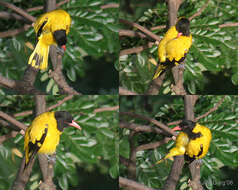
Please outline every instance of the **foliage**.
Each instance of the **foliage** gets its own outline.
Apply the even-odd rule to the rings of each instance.
[[[118,136],[117,132],[118,126],[118,115],[117,111],[109,111],[95,112],[95,109],[100,108],[118,106],[118,96],[109,95],[105,96],[75,96],[70,100],[53,110],[67,110],[73,115],[74,119],[81,127],[83,131],[78,131],[73,128],[67,128],[61,136],[60,143],[57,148],[57,154],[54,172],[54,176],[55,184],[62,189],[69,189],[84,185],[84,181],[89,180],[87,175],[83,176],[82,173],[90,173],[88,174],[98,173],[99,177],[104,175],[104,178],[111,178],[111,187],[118,187],[115,178],[117,178],[119,170],[118,165]],[[16,172],[19,166],[20,166],[21,158],[15,155],[16,150],[23,154],[23,136],[19,135],[4,142],[0,147],[0,160],[1,164],[0,169],[0,189],[9,189],[10,186],[15,178]],[[5,98],[1,97],[1,111],[11,115],[28,110],[34,110],[34,101],[33,96],[6,96]],[[28,185],[29,189],[34,189],[38,188],[39,181],[41,178],[38,162],[36,162]],[[47,107],[56,104],[57,101],[62,99],[65,96],[47,96]],[[33,119],[33,115],[29,115],[25,116],[17,117],[17,120],[29,125]],[[10,133],[10,129],[6,128],[1,128],[0,133],[2,135]]]
[[[237,120],[238,114],[237,110],[238,106],[238,96],[226,96],[224,101],[216,111],[201,119],[198,122],[205,125],[211,129],[213,138],[211,144],[208,154],[202,159],[201,176],[201,181],[206,189],[236,189],[236,177],[233,177],[232,171],[237,170],[238,164],[238,142],[237,137],[238,133],[237,124]],[[183,98],[179,96],[151,96],[139,97],[120,97],[120,111],[128,111],[144,115],[151,118],[155,118],[159,121],[166,123],[179,120],[184,118],[184,105]],[[175,142],[171,141],[167,144],[165,144],[155,149],[141,151],[137,152],[136,164],[137,168],[137,178],[138,182],[144,184],[153,188],[158,189],[162,187],[169,173],[172,163],[170,160],[155,166],[156,167],[151,167],[158,160],[165,156],[173,145]],[[196,104],[194,109],[196,117],[206,113],[218,103],[222,97],[220,96],[200,96]],[[135,137],[136,146],[162,140],[165,136],[152,133],[138,133]],[[120,150],[120,155],[128,159],[130,151],[128,137],[128,129],[121,129],[119,133],[120,135],[120,145],[124,148]],[[185,164],[177,189],[189,189],[188,184],[188,180],[190,177],[190,173],[187,166]],[[152,125],[144,120],[123,116],[120,120],[141,125]],[[120,176],[126,176],[127,172],[127,168],[120,164]]]
[[[111,94],[117,92],[118,82],[118,73],[114,67],[114,65],[118,52],[118,26],[117,22],[118,16],[116,8],[112,8],[102,9],[101,6],[110,3],[118,3],[117,0],[108,1],[108,0],[101,1],[97,0],[82,0],[78,1],[71,1],[59,7],[69,12],[72,18],[72,24],[71,26],[67,44],[67,50],[63,58],[63,70],[68,82],[77,90],[83,93]],[[0,61],[3,66],[1,69],[1,74],[12,79],[20,80],[22,77],[27,64],[28,58],[31,54],[36,41],[33,28],[32,27],[25,32],[11,38],[6,38],[0,39],[0,47],[1,51],[0,56]],[[48,71],[39,74],[36,81],[38,88],[50,94],[58,94],[58,89],[57,85],[48,75]],[[3,31],[19,28],[23,24],[21,21],[10,20],[0,23],[1,29]],[[16,6],[26,10],[35,6],[43,6],[42,2],[27,3],[23,0],[16,2]],[[41,9],[40,11],[28,12],[32,15],[36,17],[43,13]],[[0,10],[10,12],[8,9],[1,7]]]
[[[237,27],[220,27],[225,23],[235,23],[238,15],[238,7],[235,0],[221,1],[210,0],[207,8],[200,15],[194,18],[191,22],[191,32],[193,36],[193,44],[187,56],[184,75],[184,85],[188,92],[192,94],[218,94],[226,92],[230,94],[236,94],[238,82],[237,72],[238,54],[237,48],[238,43],[237,36]],[[120,57],[120,85],[130,90],[140,93],[145,93],[148,88],[156,68],[157,67],[148,60],[152,58],[158,61],[157,51],[157,47],[155,46],[138,54],[126,55]],[[120,18],[128,19],[148,28],[149,29],[156,26],[167,24],[168,12],[166,5],[164,1],[151,2],[145,1],[132,1],[130,5],[135,10],[133,14],[129,14],[125,7],[120,13]],[[189,17],[195,14],[208,1],[204,0],[200,1],[189,0],[182,3],[178,13],[178,17],[182,16]],[[147,44],[148,40],[137,38],[128,39],[128,37],[125,37],[120,41],[122,49],[126,49]],[[173,81],[171,75],[167,75],[159,94],[171,94],[170,86]],[[167,29],[160,30],[151,30],[162,38]],[[227,84],[221,87],[219,86],[224,83]]]

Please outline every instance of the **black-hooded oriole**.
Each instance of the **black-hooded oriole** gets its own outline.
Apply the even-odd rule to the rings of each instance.
[[[158,47],[158,51],[159,63],[155,73],[152,79],[156,79],[168,66],[172,66],[177,65],[183,62],[192,44],[192,36],[190,33],[190,23],[188,19],[183,17],[177,21],[176,25],[171,27],[166,33],[164,37],[160,42]]]
[[[24,141],[25,159],[25,168],[31,159],[32,160],[35,156],[38,153],[51,155],[51,154],[55,153],[57,145],[58,145],[60,140],[60,136],[64,129],[68,126],[72,126],[78,128],[76,129],[81,129],[79,125],[73,120],[73,118],[70,113],[69,113],[65,111],[58,111],[54,112],[46,112],[39,115],[33,120],[31,124],[27,129],[25,135]]]
[[[35,68],[39,68],[39,69],[43,70],[47,69],[48,65],[48,59],[49,49],[50,45],[57,45],[59,50],[61,50],[61,52],[64,52],[66,48],[67,37],[66,37],[69,32],[71,23],[71,18],[69,14],[65,11],[63,10],[53,10],[55,11],[48,12],[42,15],[38,18],[34,24],[34,29],[36,33],[38,42],[35,48],[28,61],[28,64]]]
[[[172,148],[166,156],[162,159],[155,163],[157,164],[161,163],[163,160],[174,157],[174,156],[185,155],[185,159],[186,157],[190,162],[195,159],[200,159],[204,157],[207,153],[209,148],[212,137],[212,135],[210,129],[205,126],[201,125],[198,123],[188,120],[183,120],[179,125],[172,130],[182,130],[178,135],[176,139],[176,143],[174,148]]]

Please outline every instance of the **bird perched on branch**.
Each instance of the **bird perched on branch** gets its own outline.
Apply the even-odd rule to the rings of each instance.
[[[73,120],[73,118],[70,113],[69,113],[65,111],[58,111],[54,112],[46,112],[39,115],[34,119],[32,123],[27,129],[25,135],[24,143],[25,157],[25,168],[31,160],[33,160],[35,156],[37,153],[50,155],[55,153],[57,145],[58,145],[60,140],[60,136],[65,128],[69,126],[71,126],[76,127],[76,128],[81,130],[80,126]]]
[[[196,159],[200,159],[204,157],[207,153],[209,148],[212,137],[212,135],[210,129],[195,122],[188,120],[183,120],[179,125],[172,130],[182,130],[178,135],[176,139],[175,147],[173,147],[165,157],[157,162],[155,163],[157,164],[161,163],[164,160],[169,158],[170,159],[175,156],[184,155],[185,155],[185,159],[189,161],[190,162]]]
[[[188,19],[183,17],[177,21],[176,25],[171,27],[166,33],[164,37],[160,42],[158,48],[158,50],[159,64],[153,77],[153,80],[160,76],[161,73],[166,70],[167,67],[172,67],[181,63],[185,60],[186,55],[188,52],[192,44],[192,36],[190,33],[190,23]]]
[[[48,65],[48,59],[49,49],[50,45],[56,45],[58,46],[58,50],[62,55],[66,49],[67,36],[69,32],[71,23],[71,18],[69,14],[65,11],[63,10],[53,10],[55,11],[48,12],[42,15],[38,18],[34,24],[34,29],[36,33],[38,42],[35,48],[28,61],[28,64],[35,68],[39,68],[39,69],[43,70],[47,69]]]

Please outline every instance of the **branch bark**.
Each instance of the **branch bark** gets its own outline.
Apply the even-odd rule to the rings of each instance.
[[[119,186],[122,188],[129,189],[127,188],[132,188],[138,190],[156,190],[152,188],[150,188],[142,184],[140,184],[135,181],[127,179],[123,177],[119,177]]]
[[[123,115],[128,115],[132,117],[148,121],[152,123],[161,129],[165,132],[173,136],[177,136],[175,132],[171,129],[162,123],[154,119],[141,115],[130,112],[121,112],[118,114]]]
[[[189,164],[189,167],[192,178],[189,183],[193,190],[203,190],[202,183],[201,185],[200,178],[200,172],[201,162],[197,161],[193,161],[193,162]],[[194,95],[187,95],[184,97],[185,107],[185,117],[187,120],[191,120],[193,121],[195,120],[194,111],[193,112],[194,106],[198,98],[198,96]]]

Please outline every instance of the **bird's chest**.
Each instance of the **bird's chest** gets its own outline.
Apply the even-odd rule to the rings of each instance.
[[[49,154],[53,154],[56,150],[57,145],[59,144],[61,132],[57,130],[49,129],[47,133],[47,135],[44,142],[43,143],[41,147],[38,152],[38,153]]]

